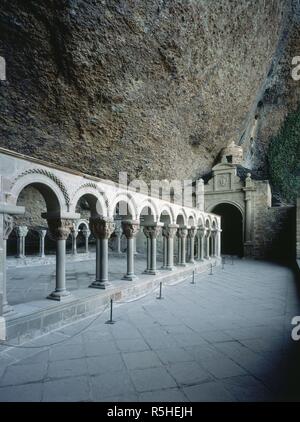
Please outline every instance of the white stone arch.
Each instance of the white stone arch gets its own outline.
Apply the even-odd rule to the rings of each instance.
[[[237,208],[238,208],[242,215],[244,221],[244,216],[245,212],[244,210],[244,206],[239,203],[240,202],[229,200],[223,199],[221,200],[217,200],[212,203],[208,206],[206,211],[209,213],[211,213],[214,208],[219,205],[225,204],[229,204],[234,206]]]
[[[178,212],[177,210],[175,221],[177,221],[178,216],[181,215],[183,216],[184,224],[185,225],[187,225],[187,214],[185,210],[183,209],[185,208],[180,208],[182,209],[178,209]]]
[[[145,200],[139,205],[137,214],[138,218],[139,219],[140,219],[142,210],[147,207],[149,207],[152,213],[152,215],[155,223],[157,221],[160,215],[157,207],[155,203],[151,198],[148,198]]]
[[[123,201],[123,202],[127,203],[128,207],[133,219],[136,220],[138,219],[138,208],[136,202],[133,197],[130,193],[125,193],[121,192],[116,194],[111,201],[109,205],[108,212],[108,216],[112,218],[114,217],[114,214],[115,208],[118,203],[119,202]]]
[[[206,215],[205,218],[205,228],[207,229],[211,229],[212,225],[211,217],[208,215]]]
[[[69,196],[66,190],[63,192],[57,182],[44,174],[35,173],[27,173],[16,178],[14,183],[10,191],[9,203],[16,205],[20,194],[25,187],[31,186],[37,189],[41,194],[46,202],[47,212],[51,211],[55,212],[60,211],[64,211],[68,212],[70,204],[69,201]]]
[[[96,186],[95,187],[86,185],[82,185],[77,189],[72,198],[71,207],[71,211],[75,213],[76,211],[76,206],[79,200],[84,196],[90,196],[95,199],[96,203],[95,211],[94,209],[93,212],[102,216],[107,217],[108,215],[108,200],[104,192],[100,192]]]
[[[172,207],[166,204],[163,204],[159,209],[158,218],[160,218],[163,212],[165,212],[169,215],[170,219],[170,223],[173,224],[175,223],[175,215],[174,211]]]
[[[193,211],[189,211],[187,219],[187,223],[189,224],[189,220],[192,218],[193,219],[193,223],[192,226],[196,226],[197,224],[197,217],[195,212]]]
[[[204,218],[203,214],[200,214],[198,218],[198,219],[197,223],[198,227],[204,228],[205,226],[205,216]]]
[[[79,219],[81,220],[76,221],[75,228],[75,230],[79,230],[79,228],[82,224],[83,225],[89,230],[89,223],[88,221],[84,219]]]

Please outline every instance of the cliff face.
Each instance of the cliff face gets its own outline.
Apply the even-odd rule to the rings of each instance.
[[[7,82],[0,84],[0,146],[106,178],[118,180],[118,171],[127,171],[131,176],[142,177],[146,180],[157,178],[190,178],[198,176],[210,169],[220,150],[233,139],[240,142],[245,148],[247,165],[261,167],[265,165],[267,146],[270,138],[279,127],[289,109],[295,107],[297,94],[287,101],[293,86],[286,83],[290,75],[290,68],[277,62],[276,57],[284,57],[284,63],[290,63],[290,54],[300,55],[299,50],[293,54],[296,41],[284,43],[284,30],[292,19],[289,14],[291,5],[287,0],[223,0],[216,2],[209,0],[116,0],[112,1],[76,0],[54,0],[44,1],[2,0],[0,7],[0,55],[5,57],[7,65]],[[253,129],[254,118],[258,108],[260,113],[257,128]],[[283,108],[275,101],[282,91],[288,94],[281,97]],[[291,50],[284,56],[286,45],[291,45]],[[278,88],[278,75],[283,78]],[[271,109],[266,106],[271,101]]]

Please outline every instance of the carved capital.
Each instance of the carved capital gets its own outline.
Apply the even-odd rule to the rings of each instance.
[[[37,230],[38,233],[40,238],[45,238],[46,234],[47,234],[47,230],[45,229],[41,229]]]
[[[202,239],[205,234],[205,229],[202,227],[197,230],[197,234],[200,239]]]
[[[122,228],[123,232],[127,239],[131,239],[135,237],[139,230],[140,226],[138,221],[128,221],[124,220],[126,221],[122,221]]]
[[[178,229],[176,234],[178,238],[186,238],[188,233],[188,231],[186,227],[182,227],[178,228]]]
[[[115,229],[115,223],[110,219],[99,216],[97,217],[91,217],[89,221],[89,223],[90,229],[96,239],[109,239],[111,235]]]
[[[26,237],[28,233],[28,229],[27,226],[16,226],[15,229],[16,234],[18,238]]]
[[[162,229],[162,235],[167,238],[174,238],[176,234],[177,230],[177,226],[171,227],[173,226],[164,226]]]
[[[8,239],[14,227],[13,217],[7,214],[4,214],[4,219],[3,217],[4,224],[3,239],[6,240]]]
[[[49,231],[49,237],[53,240],[55,241],[60,240],[66,240],[68,237],[73,228],[73,220],[69,219],[57,218],[50,218],[52,219],[47,219]]]
[[[84,237],[88,238],[90,236],[91,232],[88,228],[84,228],[82,231],[82,232],[84,236]]]
[[[145,226],[143,229],[143,231],[146,237],[152,239],[156,239],[159,234],[161,230],[161,227],[156,225],[151,225],[149,226]]]
[[[196,234],[196,227],[192,226],[194,227],[189,228],[188,231],[188,237],[191,238],[195,238]]]

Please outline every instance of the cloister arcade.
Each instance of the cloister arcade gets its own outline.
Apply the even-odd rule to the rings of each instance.
[[[45,227],[38,228],[40,239],[39,255],[42,260],[45,254],[44,241],[46,233],[56,244],[56,282],[54,291],[49,294],[48,299],[59,301],[65,301],[73,298],[66,284],[66,242],[70,235],[72,239],[72,253],[76,255],[76,239],[79,233],[84,234],[87,253],[89,235],[94,236],[96,245],[95,264],[95,278],[89,287],[104,290],[108,285],[109,251],[108,241],[113,234],[117,239],[115,252],[121,254],[121,236],[126,237],[126,262],[123,279],[131,281],[137,278],[135,271],[135,239],[138,232],[143,232],[146,240],[146,267],[144,273],[150,276],[155,275],[160,271],[172,271],[177,267],[183,267],[215,257],[220,257],[220,241],[221,231],[220,218],[216,215],[207,213],[200,209],[187,207],[143,194],[116,184],[45,164],[39,160],[35,160],[2,150],[0,156],[1,168],[0,226],[1,230],[1,267],[0,292],[2,296],[0,311],[3,318],[12,309],[7,301],[6,288],[6,255],[7,241],[13,230],[17,233],[18,257],[25,257],[25,238],[28,232],[27,226],[14,226],[14,217],[25,212],[24,207],[18,205],[18,199],[24,188],[31,186],[38,190],[44,199],[46,208],[42,216],[45,220]],[[89,213],[88,221],[75,211],[83,198],[88,205]],[[158,270],[157,257],[157,238],[162,239],[162,265]]]

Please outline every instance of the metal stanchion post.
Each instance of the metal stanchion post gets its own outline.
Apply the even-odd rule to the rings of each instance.
[[[195,270],[193,270],[192,276],[192,280],[191,284],[195,284]]]
[[[160,287],[159,296],[157,296],[157,299],[163,299],[162,294],[162,282],[160,282]]]
[[[211,262],[210,267],[210,271],[209,275],[213,275],[213,265]]]
[[[113,299],[111,299],[110,302],[110,318],[107,322],[106,320],[106,324],[113,324],[116,322],[112,319],[113,317]]]

